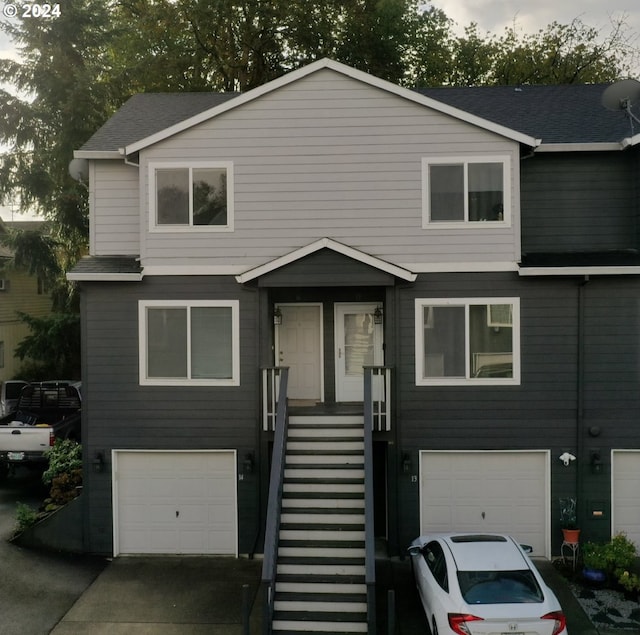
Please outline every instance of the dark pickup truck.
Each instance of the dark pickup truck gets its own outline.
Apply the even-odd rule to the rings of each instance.
[[[0,419],[0,479],[8,473],[10,468],[20,465],[35,466],[47,463],[46,450],[54,444],[56,438],[81,440],[81,396],[77,386],[69,383],[58,383],[44,382],[28,385],[22,389],[18,402],[16,411]]]

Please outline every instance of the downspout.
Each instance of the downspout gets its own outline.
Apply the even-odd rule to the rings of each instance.
[[[576,471],[576,498],[580,500],[582,491],[583,481],[583,472],[586,467],[585,445],[583,432],[584,422],[584,400],[585,366],[584,360],[585,354],[585,340],[584,336],[585,326],[585,289],[590,281],[589,276],[585,275],[582,281],[579,282],[578,291],[578,302],[577,355],[576,402],[576,453],[579,459]],[[583,509],[578,509],[579,512],[585,520]]]

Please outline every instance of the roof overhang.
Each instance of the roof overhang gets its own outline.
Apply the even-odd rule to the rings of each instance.
[[[540,140],[500,125],[420,94],[414,91],[394,84],[330,59],[325,58],[310,64],[247,92],[152,135],[124,147],[121,151],[125,156],[138,152],[152,145],[256,99],[323,69],[329,69],[431,109],[453,117],[531,147],[539,146]],[[77,158],[98,158],[78,156]],[[101,158],[116,158],[107,156]]]
[[[535,153],[572,152],[585,152],[620,151],[626,148],[625,141],[620,142],[598,143],[542,143],[535,148]]]
[[[247,283],[282,267],[292,263],[304,257],[326,248],[334,251],[352,259],[409,282],[415,281],[417,274],[401,267],[397,266],[331,239],[325,237],[269,262],[249,270],[237,276],[236,280],[240,283]]]
[[[90,282],[104,281],[123,282],[129,281],[138,282],[144,278],[143,273],[84,273],[80,272],[76,273],[72,272],[68,272],[66,276],[69,281]]]
[[[614,275],[640,275],[640,266],[623,266],[579,266],[537,267],[521,267],[519,270],[519,276],[591,276]]]

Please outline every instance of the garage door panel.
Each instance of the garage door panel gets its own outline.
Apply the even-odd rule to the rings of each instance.
[[[114,497],[117,539],[116,553],[216,554],[237,555],[237,517],[235,453],[231,451],[217,452],[140,452],[117,452],[118,464],[117,497]]]
[[[640,545],[640,489],[638,485],[640,481],[640,451],[614,451],[612,463],[612,491],[613,529],[614,533],[624,532],[636,545]]]
[[[547,470],[548,459],[546,452],[426,452],[421,452],[421,533],[444,531],[461,531],[510,533],[519,540],[533,546],[535,555],[549,555],[548,542],[548,503]]]

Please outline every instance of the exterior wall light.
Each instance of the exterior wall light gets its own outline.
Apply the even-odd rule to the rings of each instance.
[[[245,455],[243,462],[243,472],[248,474],[253,473],[254,469],[255,460],[254,455],[251,451]]]
[[[590,461],[591,473],[597,475],[602,474],[604,470],[604,466],[599,449],[595,449],[590,451]]]
[[[374,320],[374,324],[382,324],[383,320],[383,312],[381,307],[377,306],[374,312],[373,316]]]
[[[93,471],[96,473],[103,473],[105,464],[104,451],[97,451],[94,455],[92,462]]]
[[[282,323],[282,313],[280,308],[276,306],[273,312],[273,324],[276,325],[281,325]]]
[[[402,470],[404,474],[408,474],[411,472],[412,468],[412,461],[410,455],[407,453],[403,453],[402,458]]]

